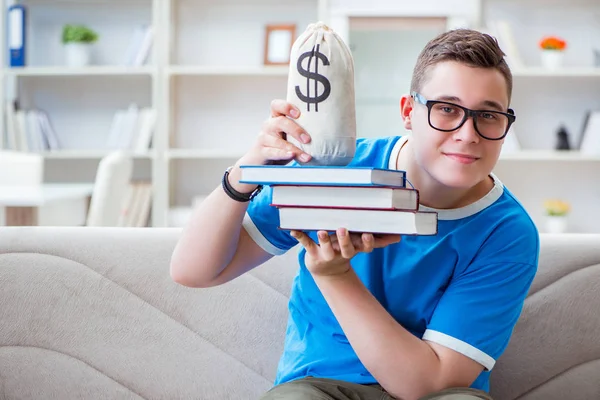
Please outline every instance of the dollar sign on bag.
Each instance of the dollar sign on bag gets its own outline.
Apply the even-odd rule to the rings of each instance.
[[[297,67],[299,74],[307,78],[306,85],[306,95],[303,94],[299,86],[295,87],[296,94],[301,101],[307,103],[307,111],[310,111],[310,103],[315,104],[315,111],[318,112],[318,104],[328,98],[331,92],[331,85],[329,80],[324,76],[318,73],[319,61],[320,59],[325,67],[326,66],[330,65],[328,58],[318,50],[321,45],[316,45],[312,50],[304,53],[298,58]],[[323,93],[318,94],[318,81],[322,84],[324,88]],[[308,57],[310,57],[307,65],[307,69],[304,69],[302,65],[303,60]],[[314,81],[314,92],[311,97],[310,85],[312,79]],[[311,71],[311,64],[313,60],[315,61],[314,66],[314,72]]]

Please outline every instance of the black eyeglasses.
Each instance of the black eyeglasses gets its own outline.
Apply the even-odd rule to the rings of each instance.
[[[424,105],[428,108],[428,121],[430,126],[438,131],[449,132],[460,129],[469,117],[473,118],[474,127],[477,133],[482,137],[488,140],[500,140],[505,137],[516,118],[512,109],[508,109],[507,113],[497,111],[485,110],[472,110],[456,104],[443,101],[427,100],[420,94],[416,92],[412,92],[411,97],[417,102]]]

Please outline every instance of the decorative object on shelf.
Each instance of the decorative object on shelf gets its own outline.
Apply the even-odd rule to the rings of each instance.
[[[98,39],[98,34],[91,29],[83,25],[74,25],[68,24],[63,27],[62,37],[62,41],[65,51],[65,60],[68,67],[81,67],[89,65],[91,61],[91,52],[92,46]]]
[[[556,134],[557,136],[555,149],[558,150],[571,150],[571,146],[569,140],[569,135],[564,125],[561,125]]]
[[[539,43],[541,50],[541,62],[543,67],[554,70],[562,67],[563,61],[564,50],[566,49],[566,41],[558,37],[554,36],[547,36],[542,39]]]
[[[570,205],[568,202],[558,199],[549,199],[543,202],[546,214],[545,226],[547,233],[565,233],[567,230],[567,218],[570,211]]]
[[[288,65],[290,61],[290,54],[292,46],[296,38],[296,24],[281,24],[279,25],[267,25],[265,29],[264,65]]]
[[[25,5],[20,4],[13,4],[8,8],[7,15],[7,20],[8,30],[7,28],[9,55],[9,67],[24,67],[26,64],[26,33],[27,29],[26,24],[27,18]]]

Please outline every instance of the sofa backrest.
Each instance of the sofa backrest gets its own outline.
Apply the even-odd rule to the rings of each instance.
[[[538,271],[507,349],[496,365],[491,375],[491,394],[500,400],[559,400],[600,399],[600,235],[573,234],[563,235],[542,234],[540,261]]]
[[[115,398],[256,399],[272,385],[283,342],[290,286],[297,267],[295,249],[222,286],[208,289],[189,289],[173,283],[169,274],[169,260],[180,231],[173,228],[86,228],[17,227],[0,229],[0,391],[0,398]],[[497,400],[576,399],[600,398],[600,330],[600,235],[544,236],[540,269],[511,343],[492,373],[492,393]]]

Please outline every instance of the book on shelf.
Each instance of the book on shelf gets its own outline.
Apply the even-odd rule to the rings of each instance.
[[[378,186],[405,187],[406,176],[404,171],[367,167],[306,166],[275,166],[271,165],[263,166],[254,166],[240,165],[241,174],[240,183],[271,185],[296,185],[307,184],[315,186]]]
[[[0,135],[0,149],[28,152],[37,152],[49,150],[58,150],[60,147],[59,141],[48,116],[44,110],[32,109],[26,110],[15,107],[15,102],[11,101],[7,101],[5,107],[5,135]]]
[[[577,147],[582,154],[587,155],[600,155],[600,111],[587,110],[585,114],[579,141]]]
[[[124,149],[133,151],[135,153],[144,153],[148,151],[151,145],[153,133],[155,129],[157,117],[156,110],[148,107],[140,107],[136,104],[132,102],[126,110],[117,110],[113,117],[107,141],[107,147],[110,149]]]
[[[124,57],[124,64],[127,66],[141,66],[145,64],[149,58],[150,52],[154,38],[154,28],[150,25],[143,25],[136,27]]]
[[[323,186],[301,185],[272,185],[272,205],[278,207],[290,206],[295,207],[317,207],[374,209],[393,210],[417,210],[419,200],[418,191],[407,188],[380,186]]]
[[[130,183],[128,188],[122,205],[121,212],[118,223],[118,227],[144,227],[148,226],[152,200],[152,183],[144,181],[135,181]]]
[[[320,230],[333,231],[342,227],[351,232],[367,232],[377,234],[426,235],[437,235],[437,213],[426,211],[363,209],[322,208],[290,207],[278,207],[280,221],[279,228],[285,230],[294,230],[313,231]]]

